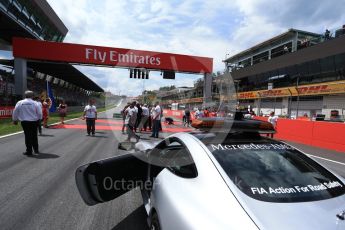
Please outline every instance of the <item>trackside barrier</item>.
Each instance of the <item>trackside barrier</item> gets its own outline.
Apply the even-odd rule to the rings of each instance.
[[[172,117],[180,119],[184,118],[183,117],[183,111],[179,110],[170,110],[164,109],[163,111],[163,115],[166,117]]]
[[[166,117],[172,117],[182,120],[183,118],[183,111],[181,110],[169,110],[165,109],[164,111],[163,109],[163,115]],[[191,111],[191,120],[194,120],[195,118],[195,112],[193,111]]]
[[[282,140],[287,140],[300,143],[323,148],[329,149],[341,152],[345,152],[345,140],[344,136],[345,132],[345,124],[343,123],[328,122],[322,121],[294,120],[279,118],[277,124],[277,132],[275,137]],[[269,119],[266,117],[255,117],[255,119],[260,120],[266,121]]]
[[[5,118],[10,118],[12,117],[13,109],[14,111],[14,106],[0,106],[0,119]]]

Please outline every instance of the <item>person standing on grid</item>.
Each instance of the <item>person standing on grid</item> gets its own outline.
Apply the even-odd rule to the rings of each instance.
[[[37,133],[37,129],[38,123],[42,118],[42,111],[40,107],[37,102],[32,99],[34,95],[32,91],[25,91],[25,99],[18,101],[13,112],[12,116],[13,124],[17,125],[19,120],[24,131],[26,150],[23,154],[28,156],[32,156],[33,149],[36,154],[39,154],[39,149]]]
[[[58,107],[58,110],[60,118],[61,124],[64,124],[64,120],[67,115],[67,105],[64,100],[61,100],[61,102]]]
[[[127,103],[127,105],[122,109],[124,110],[121,110],[122,119],[123,119],[122,134],[125,134],[125,130],[126,126],[125,122],[128,110],[127,111],[127,107],[128,109],[131,103]]]
[[[126,110],[126,115],[125,124],[127,128],[127,132],[128,136],[126,140],[127,141],[131,141],[131,140],[132,137],[136,138],[137,143],[141,137],[134,133],[134,126],[136,125],[137,117],[137,111],[135,106],[136,104],[134,101]]]
[[[275,130],[276,130],[277,122],[278,118],[279,117],[274,114],[276,113],[272,111],[270,114],[270,116],[268,118],[268,122],[270,122]],[[271,132],[270,136],[272,139],[274,134],[272,133]],[[269,136],[268,134],[267,136]]]
[[[43,116],[42,105],[41,99],[39,97],[35,97],[35,100],[38,105],[39,105],[40,109],[42,112],[42,117],[39,121],[38,119],[37,126],[37,127],[39,135],[42,135],[42,120]]]
[[[85,107],[84,112],[83,119],[86,119],[87,130],[87,134],[89,137],[91,132],[92,136],[96,135],[95,134],[95,120],[97,120],[97,110],[95,105],[93,104],[95,103],[94,99],[90,99],[89,102],[90,103],[86,106]]]
[[[142,114],[141,121],[138,128],[139,128],[139,132],[143,131],[141,130],[147,131],[147,122],[149,118],[149,110],[146,104],[145,103],[142,107]]]
[[[160,106],[159,107],[159,102],[157,102],[156,101],[155,106],[153,109],[152,118],[153,122],[152,135],[149,137],[158,138],[159,136],[159,135],[161,120],[162,110]]]

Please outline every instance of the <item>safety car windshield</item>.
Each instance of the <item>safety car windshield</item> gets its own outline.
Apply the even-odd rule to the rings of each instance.
[[[317,163],[295,149],[285,144],[277,142],[245,142],[238,142],[234,143],[208,143],[207,146],[232,181],[242,192],[255,199],[270,202],[300,202],[322,200],[331,198],[345,194],[345,186],[338,178]]]

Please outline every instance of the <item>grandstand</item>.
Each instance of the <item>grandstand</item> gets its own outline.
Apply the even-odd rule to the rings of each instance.
[[[47,84],[51,87],[55,101],[64,100],[71,106],[80,106],[85,104],[90,96],[100,98],[104,90],[73,66],[66,63],[53,63],[32,61],[28,60],[25,66],[20,66],[19,72],[23,72],[21,76],[15,73],[16,60],[0,60],[0,106],[14,106],[17,100],[22,99],[23,89],[29,89],[34,91],[36,95],[43,97],[47,97]],[[12,52],[12,37],[19,37],[58,42],[63,42],[68,30],[62,21],[50,6],[46,0],[34,0],[30,1],[18,0],[14,1],[10,0],[0,0],[0,50]],[[99,100],[99,104],[104,105],[104,101]]]
[[[345,116],[345,25],[334,32],[334,36],[309,32],[295,29],[290,29],[286,32],[262,42],[224,60],[226,69],[231,75],[233,81],[228,80],[226,75],[213,75],[212,90],[212,100],[216,106],[221,99],[225,101],[237,98],[239,103],[238,108],[243,109],[251,109],[257,114],[266,115],[273,111],[278,115],[292,117],[324,115],[327,119],[336,111],[341,116]],[[167,108],[173,103],[179,104],[179,108],[193,107],[201,107],[203,100],[203,80],[199,79],[191,89],[165,92],[158,97]],[[237,92],[236,95],[226,95],[219,92],[224,92],[224,85],[228,85],[233,82]]]
[[[231,74],[237,84],[238,92],[238,99],[242,107],[250,107],[258,114],[267,114],[273,110],[277,114],[291,117],[308,116],[316,116],[316,114],[324,114],[328,119],[331,115],[331,111],[337,110],[340,115],[345,115],[345,36],[343,36],[345,28],[344,25],[342,29],[337,30],[334,37],[328,34],[319,34],[293,29],[291,29],[284,33],[272,38],[224,60],[226,68]]]

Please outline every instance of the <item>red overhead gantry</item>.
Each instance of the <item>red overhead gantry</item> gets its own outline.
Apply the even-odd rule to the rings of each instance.
[[[87,65],[120,67],[125,68],[132,68],[152,70],[163,71],[170,71],[183,73],[204,74],[204,102],[209,102],[211,99],[211,91],[213,60],[212,58],[160,52],[128,49],[77,44],[35,40],[22,38],[13,38],[13,55],[15,58],[15,69],[16,93],[22,95],[26,88],[26,75],[27,73],[26,60],[43,61]]]

